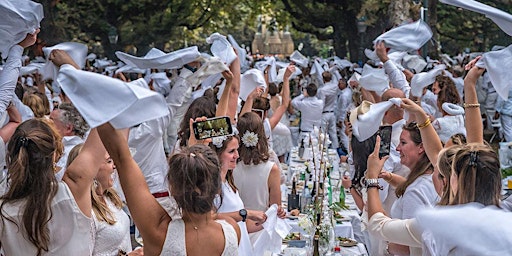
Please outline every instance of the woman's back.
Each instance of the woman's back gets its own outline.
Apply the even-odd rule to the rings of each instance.
[[[49,251],[42,255],[91,255],[93,247],[95,230],[91,219],[82,214],[68,186],[63,182],[59,182],[58,191],[51,203],[52,217],[48,223],[50,241],[49,246]],[[16,224],[3,217],[0,226],[1,233],[0,238],[5,255],[37,255],[37,250],[34,246],[24,235],[22,224],[23,210],[22,212],[24,202],[17,202],[4,205],[2,212],[4,216],[15,219]]]
[[[269,206],[270,197],[268,179],[274,163],[270,161],[267,161],[254,166],[253,164],[247,165],[242,162],[238,163],[233,173],[235,183],[239,190],[240,197],[244,203],[245,207],[252,210],[266,211]]]
[[[238,240],[237,235],[233,227],[224,220],[218,220],[210,222],[206,225],[201,227],[197,227],[190,225],[188,228],[181,218],[169,222],[166,238],[160,255],[190,256],[197,255],[221,255],[223,256],[238,255]]]

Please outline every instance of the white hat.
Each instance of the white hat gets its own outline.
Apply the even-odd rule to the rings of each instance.
[[[403,57],[403,61],[404,67],[414,71],[414,72],[418,73],[424,70],[427,65],[427,63],[421,56],[417,55],[410,55],[408,54]]]
[[[420,19],[418,21],[397,27],[392,29],[377,37],[373,42],[375,44],[380,41],[385,41],[385,46],[395,50],[402,51],[414,51],[420,49],[432,36],[432,32],[429,26],[425,22]]]
[[[153,47],[144,57],[139,57],[133,56],[123,52],[116,52],[117,57],[128,65],[142,69],[149,69],[147,68],[156,69],[177,69],[182,67],[186,64],[194,61],[199,59],[201,55],[196,45],[188,48],[181,49],[167,54]]]
[[[402,102],[400,98],[393,98],[388,101],[385,101],[374,104],[369,103],[371,102],[362,103],[361,106],[351,111],[350,119],[352,126],[353,134],[360,142],[364,141],[374,135],[378,130],[384,116],[386,112],[393,104],[399,106]]]
[[[43,80],[50,79],[55,80],[57,76],[58,72],[58,68],[48,59],[51,52],[56,49],[65,51],[81,69],[84,68],[86,60],[88,49],[87,45],[81,43],[73,42],[65,42],[49,47],[43,47],[43,51],[47,59],[46,64],[42,67],[41,72],[42,78]]]
[[[443,3],[451,5],[473,11],[479,13],[484,14],[488,18],[492,20],[506,33],[512,37],[512,15],[493,7],[484,4],[473,0],[439,0]]]
[[[261,71],[257,69],[251,69],[247,71],[241,76],[241,81],[239,97],[243,100],[246,101],[248,96],[252,91],[258,87],[261,87],[266,88],[266,83],[262,71]]]
[[[169,112],[164,97],[160,94],[133,84],[122,82],[121,80],[112,78],[91,72],[78,70],[69,65],[62,65],[57,80],[63,90],[90,126],[94,128],[109,121],[116,129],[126,128],[169,114]]]
[[[240,62],[241,67],[241,71],[242,73],[249,69],[250,64],[248,60],[247,59],[247,53],[245,49],[241,48],[232,35],[228,34],[228,39],[232,46],[237,50]]]
[[[384,69],[378,68],[374,68],[369,65],[365,64],[363,68],[362,74],[359,80],[360,86],[367,90],[374,91],[381,96],[389,87],[389,79]]]
[[[298,51],[296,49],[290,56],[290,60],[297,64],[298,65],[302,67],[308,67],[309,59],[307,58]]]
[[[437,76],[441,74],[446,68],[447,67],[443,64],[434,67],[434,69],[430,70],[431,71],[419,73],[414,75],[411,81],[411,91],[410,91],[412,95],[417,97],[421,97],[423,93],[423,88],[424,88],[434,83]]]
[[[506,48],[498,51],[493,51],[484,53],[482,58],[477,62],[477,66],[486,68],[490,79],[493,86],[500,97],[507,100],[509,96],[509,91],[512,87],[512,73],[509,68],[512,67],[512,44]]]
[[[229,69],[224,63],[222,60],[216,57],[212,57],[204,63],[203,64],[199,69],[185,79],[194,87],[194,88],[201,84],[201,83],[212,75],[220,74],[220,73]]]
[[[164,97],[168,96],[171,90],[171,80],[169,80],[166,73],[165,72],[161,72],[157,73],[151,73],[149,78],[153,80],[153,87],[155,91],[161,93]]]
[[[10,48],[25,39],[27,34],[32,34],[40,27],[40,23],[44,16],[43,7],[42,5],[33,1],[23,0],[2,0],[0,3],[0,16],[2,17],[0,20],[0,52],[2,58],[6,58]]]
[[[206,42],[211,45],[210,51],[212,52],[213,56],[220,58],[222,61],[228,65],[230,65],[237,57],[230,42],[226,39],[226,37],[216,32],[206,38]]]

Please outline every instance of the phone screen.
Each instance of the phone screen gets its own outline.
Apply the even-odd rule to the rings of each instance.
[[[380,143],[379,156],[381,158],[385,156],[390,154],[391,138],[392,127],[390,126],[381,126],[379,129],[379,135],[381,139]]]
[[[196,139],[201,140],[214,137],[222,136],[231,135],[233,132],[230,120],[230,118],[226,116],[227,117],[217,117],[205,120],[205,121],[194,122],[193,125],[194,134]]]

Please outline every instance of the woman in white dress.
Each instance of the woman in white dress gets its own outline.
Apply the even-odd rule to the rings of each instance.
[[[139,248],[137,252],[132,252],[130,233],[130,221],[128,215],[122,210],[123,202],[113,187],[114,182],[113,178],[115,167],[113,162],[108,153],[105,153],[104,161],[101,166],[91,188],[91,193],[93,209],[92,214],[95,226],[96,232],[93,255],[104,256],[116,256],[120,254],[136,255],[143,250]],[[66,166],[69,166],[78,155],[84,144],[78,144],[70,151]]]
[[[252,245],[249,239],[249,233],[256,232],[262,229],[261,225],[266,219],[265,213],[261,211],[251,210],[246,210],[243,202],[239,195],[238,188],[235,186],[233,176],[233,170],[236,166],[237,160],[239,157],[238,153],[239,143],[239,139],[237,135],[232,136],[224,136],[213,138],[212,145],[212,149],[217,153],[221,166],[222,192],[222,200],[217,200],[216,204],[218,216],[223,218],[228,216],[234,219],[239,225],[241,233],[241,238],[238,251],[240,255],[245,255],[249,256],[254,255]]]
[[[94,226],[91,217],[92,206],[90,192],[90,188],[102,161],[105,151],[98,136],[96,129],[92,129],[83,147],[82,151],[67,170],[61,182],[58,182],[54,174],[56,163],[63,151],[60,137],[50,122],[43,119],[31,119],[21,124],[16,130],[10,140],[7,149],[7,162],[9,186],[7,191],[1,198],[0,242],[5,255],[91,255],[93,246],[94,232]]]
[[[181,152],[172,155],[169,161],[169,172],[167,176],[167,180],[171,189],[170,193],[175,199],[182,212],[182,219],[172,219],[151,194],[148,188],[141,170],[131,156],[126,139],[122,131],[116,130],[109,124],[99,127],[100,137],[116,165],[130,212],[144,240],[144,255],[237,255],[240,230],[237,224],[232,220],[214,220],[211,213],[214,209],[214,199],[221,189],[220,167],[217,156],[209,147],[201,145],[195,145],[189,148],[183,148]]]
[[[259,116],[252,112],[247,112],[240,117],[237,126],[241,136],[242,134],[239,151],[241,160],[237,165],[233,173],[235,184],[239,189],[240,196],[246,208],[251,210],[266,211],[271,205],[276,204],[279,208],[278,213],[279,217],[285,218],[286,213],[281,207],[280,171],[277,165],[269,160],[269,150],[262,122]],[[253,244],[259,235],[259,232],[250,235]]]

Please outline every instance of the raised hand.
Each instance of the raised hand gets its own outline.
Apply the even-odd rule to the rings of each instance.
[[[33,45],[36,42],[38,33],[40,32],[40,29],[38,29],[32,34],[27,34],[25,38],[19,43],[18,43],[21,47],[26,48]]]

